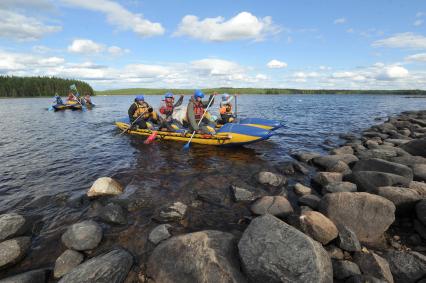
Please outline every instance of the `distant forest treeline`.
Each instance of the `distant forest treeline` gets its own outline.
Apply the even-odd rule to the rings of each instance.
[[[292,89],[270,88],[209,88],[202,91],[208,94],[215,92],[219,93],[240,94],[387,94],[410,95],[426,95],[426,90],[342,90],[320,89]],[[128,89],[121,89],[100,91],[96,91],[96,95],[133,95],[137,94],[160,95],[170,91],[176,94],[192,94],[195,89],[161,89],[139,88],[132,88]]]
[[[27,77],[5,76],[0,76],[0,97],[25,97],[48,96],[52,96],[56,93],[62,96],[67,95],[70,90],[70,85],[75,84],[80,94],[83,95],[87,93],[93,96],[94,92],[91,86],[85,82],[77,80],[64,79],[53,77]]]

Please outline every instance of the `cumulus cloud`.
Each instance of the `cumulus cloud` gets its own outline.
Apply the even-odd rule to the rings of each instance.
[[[251,39],[257,41],[262,40],[269,35],[279,32],[279,28],[272,23],[272,18],[270,17],[259,18],[248,12],[241,12],[227,21],[221,16],[214,18],[207,18],[201,21],[197,16],[189,15],[184,16],[179,25],[177,31],[173,34],[176,36],[187,36],[206,41],[224,42],[225,41]]]
[[[29,69],[45,68],[49,67],[58,66],[64,63],[66,59],[59,57],[47,57],[35,56],[30,54],[9,52],[3,51],[0,50],[0,73],[4,74],[10,71],[31,70]]]
[[[191,64],[193,68],[204,72],[209,75],[216,76],[230,75],[238,73],[242,73],[243,69],[240,65],[234,62],[220,59],[204,59],[200,60],[194,61]]]
[[[110,54],[114,56],[118,56],[127,53],[131,52],[130,51],[129,49],[125,49],[117,46],[112,46],[108,47],[104,44],[94,42],[93,40],[87,39],[75,39],[68,48],[68,51],[72,53],[85,54],[87,55],[92,54],[99,54],[104,52],[108,52]]]
[[[395,80],[403,78],[406,78],[409,74],[408,70],[401,66],[387,66],[389,67],[385,67],[379,74],[377,74],[376,78],[380,80]]]
[[[421,26],[423,24],[424,20],[420,19],[418,19],[412,24],[415,26]]]
[[[126,53],[128,53],[131,51],[128,49],[124,49],[117,46],[112,46],[108,47],[107,51],[112,55],[117,56],[122,55]]]
[[[342,24],[346,23],[347,19],[346,21],[346,18],[339,18],[334,20],[334,24]]]
[[[420,54],[416,54],[408,56],[404,59],[407,61],[422,62],[426,62],[426,53],[418,53]]]
[[[272,60],[267,63],[267,67],[270,68],[274,69],[285,68],[288,66],[287,63],[274,59]]]
[[[426,49],[426,37],[422,35],[418,35],[410,32],[405,32],[407,33],[403,33],[395,34],[395,35],[388,38],[375,41],[372,45],[375,47],[381,47],[398,48],[421,49]]]
[[[38,19],[33,17],[29,17],[23,14],[10,10],[0,9],[0,37],[2,37],[19,41],[30,41],[37,40],[48,34],[60,31],[63,27],[59,26],[47,25]]]
[[[123,30],[131,30],[139,35],[144,37],[151,36],[162,35],[165,31],[162,25],[159,23],[152,22],[144,18],[142,14],[137,14],[133,13],[126,9],[121,5],[112,1],[108,0],[60,0],[65,4],[89,10],[104,13],[106,16],[109,23]]]

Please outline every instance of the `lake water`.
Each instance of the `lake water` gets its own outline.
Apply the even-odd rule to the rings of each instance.
[[[134,96],[106,96],[93,98],[97,108],[82,113],[77,111],[53,112],[46,111],[53,99],[47,98],[15,99],[0,99],[0,213],[15,211],[30,217],[38,223],[30,255],[12,271],[51,264],[64,249],[60,242],[60,237],[67,225],[90,217],[93,209],[88,203],[77,207],[69,204],[69,199],[85,192],[98,177],[113,176],[124,185],[131,183],[137,184],[141,190],[157,190],[161,196],[143,210],[136,210],[129,214],[129,225],[122,227],[105,226],[104,246],[119,244],[126,247],[136,255],[143,257],[147,233],[156,225],[150,219],[155,210],[164,203],[179,200],[189,204],[197,199],[197,194],[208,186],[214,187],[227,186],[232,178],[236,178],[251,182],[251,175],[263,168],[277,168],[281,162],[289,159],[289,154],[294,151],[307,150],[324,152],[328,146],[339,144],[339,133],[359,132],[386,117],[407,110],[426,109],[426,98],[407,98],[403,96],[365,95],[245,95],[238,97],[238,110],[240,117],[258,117],[281,120],[286,126],[269,140],[246,147],[234,148],[220,148],[194,145],[189,152],[182,151],[182,143],[166,142],[143,145],[143,139],[126,135],[119,136],[114,121],[127,115],[127,110]],[[232,221],[248,214],[245,208],[232,206],[216,207],[202,204],[202,208],[191,210],[187,219],[177,230],[182,231],[209,228],[231,230],[240,227]],[[154,107],[161,103],[161,96],[146,96],[146,100]]]

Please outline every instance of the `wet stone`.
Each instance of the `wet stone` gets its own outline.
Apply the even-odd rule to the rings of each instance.
[[[31,244],[31,240],[30,237],[19,237],[17,238],[11,239],[4,241],[0,243],[0,269],[13,265],[20,261],[26,254]]]
[[[167,239],[171,237],[169,230],[172,226],[168,224],[161,224],[153,229],[149,235],[149,240],[156,245],[162,241]]]
[[[101,209],[100,215],[99,215],[101,219],[109,223],[123,225],[127,224],[127,217],[126,213],[122,207],[120,205],[112,203],[110,203]]]
[[[66,274],[78,265],[84,260],[84,258],[83,254],[73,250],[67,250],[61,254],[56,260],[54,268],[54,276],[55,278],[59,278],[65,275]]]
[[[159,216],[159,220],[166,221],[178,221],[184,218],[187,209],[186,205],[180,202],[175,202],[175,203],[169,206],[164,207],[160,212]]]
[[[96,248],[99,244],[102,239],[103,232],[101,226],[97,223],[91,220],[88,220],[71,225],[68,227],[66,231],[62,236],[62,241],[67,248],[76,250],[80,251],[89,250]]]
[[[6,214],[1,214],[0,217],[0,241],[10,238],[14,237],[19,236],[25,233],[28,227],[26,220],[23,216],[16,213],[10,213]]]
[[[299,183],[296,183],[294,186],[294,192],[299,195],[307,195],[312,193],[312,189]]]
[[[305,195],[299,198],[298,200],[298,204],[302,206],[308,206],[315,210],[317,209],[321,200],[318,196],[314,195],[310,194],[312,195]]]
[[[293,209],[289,201],[285,197],[281,196],[266,196],[257,200],[251,207],[251,211],[255,214],[259,215],[270,214],[283,217],[293,212]]]

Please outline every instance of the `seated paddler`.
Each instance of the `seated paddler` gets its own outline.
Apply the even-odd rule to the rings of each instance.
[[[148,104],[145,100],[143,95],[138,95],[128,110],[128,113],[131,125],[135,126],[140,129],[153,129],[153,123],[158,123],[158,117],[157,113],[153,109],[153,107]]]
[[[211,106],[214,102],[214,98],[215,94],[211,95],[210,96],[208,101],[203,101],[204,93],[200,90],[196,90],[190,100],[187,107],[187,119],[188,125],[191,131],[196,131],[197,133],[210,134],[215,134],[215,129],[214,131],[215,126],[209,119],[207,115],[209,115],[206,108],[210,105]]]

